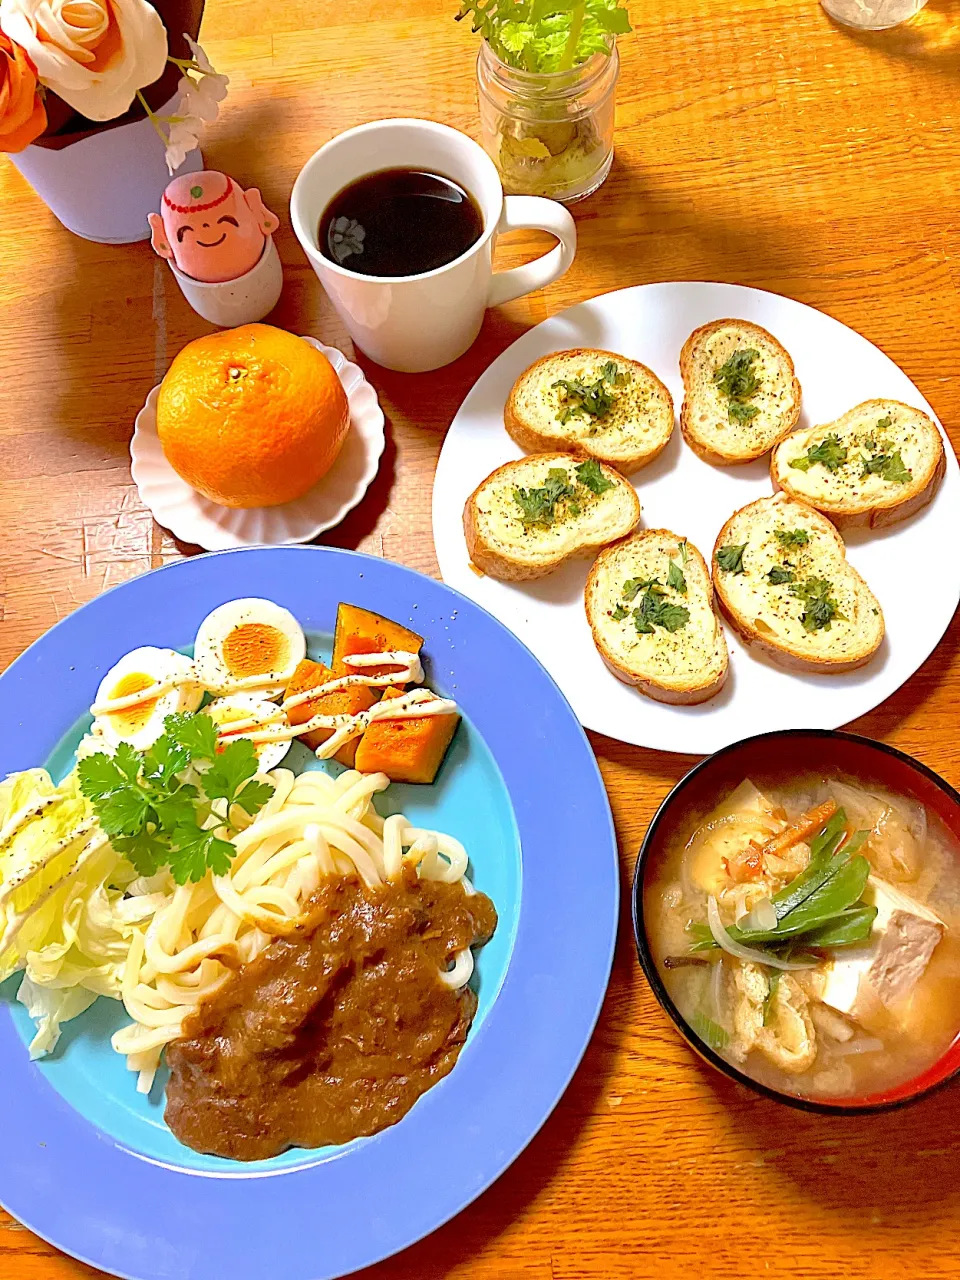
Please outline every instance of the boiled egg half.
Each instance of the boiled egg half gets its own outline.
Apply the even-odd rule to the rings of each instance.
[[[287,718],[276,704],[257,694],[239,693],[215,699],[203,709],[212,718],[220,731],[226,734],[220,741],[227,743],[258,729],[269,727],[288,728]],[[275,768],[283,759],[291,747],[291,740],[253,744],[257,755],[259,772],[263,773]],[[231,724],[245,724],[244,730],[232,736],[229,732]]]
[[[102,736],[108,746],[114,748],[123,740],[138,750],[146,750],[164,733],[164,719],[171,714],[193,712],[199,707],[204,692],[197,682],[194,666],[190,659],[172,649],[141,647],[127,654],[109,671],[100,684],[92,710],[95,716],[93,732]]]
[[[302,629],[294,616],[287,610],[268,600],[256,598],[244,598],[225,603],[213,611],[202,623],[195,641],[195,660],[200,680],[206,689],[219,694],[255,692],[262,697],[271,698],[281,695],[300,661],[305,657],[306,645]]]

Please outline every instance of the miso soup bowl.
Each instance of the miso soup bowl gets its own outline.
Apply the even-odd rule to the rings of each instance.
[[[936,815],[960,845],[960,794],[928,767],[897,749],[866,738],[838,731],[812,730],[780,730],[739,741],[700,761],[673,789],[658,808],[641,845],[634,877],[632,911],[639,961],[657,999],[691,1047],[710,1065],[750,1090],[793,1107],[818,1113],[849,1115],[887,1111],[910,1104],[940,1088],[960,1074],[960,1034],[938,1061],[918,1076],[884,1092],[833,1100],[792,1095],[760,1084],[720,1056],[692,1030],[670,996],[656,966],[644,924],[643,900],[646,878],[658,864],[674,835],[683,830],[693,814],[705,813],[746,778],[759,775],[819,772],[845,774],[851,779],[914,799]]]

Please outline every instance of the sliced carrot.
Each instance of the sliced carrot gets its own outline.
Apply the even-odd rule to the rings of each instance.
[[[837,807],[835,800],[828,800],[806,812],[768,841],[761,850],[761,855],[778,854],[805,840],[820,830],[836,811]]]
[[[743,883],[761,878],[764,873],[761,849],[755,843],[751,842],[747,849],[730,858],[725,860],[728,874],[735,883]]]

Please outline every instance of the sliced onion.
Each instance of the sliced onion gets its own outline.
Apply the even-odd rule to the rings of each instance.
[[[843,1057],[882,1051],[885,1046],[881,1040],[874,1038],[861,1038],[852,1040],[831,1047],[832,1054],[837,1057]]]
[[[740,928],[745,932],[762,931],[766,932],[775,929],[778,919],[775,907],[769,897],[763,897],[755,903],[749,913],[741,920],[737,922]]]
[[[795,971],[811,969],[817,966],[813,963],[793,962],[782,960],[767,953],[747,947],[731,939],[721,920],[717,900],[711,894],[707,900],[707,919],[712,936],[720,948],[736,958],[746,962],[759,964],[785,971]]]

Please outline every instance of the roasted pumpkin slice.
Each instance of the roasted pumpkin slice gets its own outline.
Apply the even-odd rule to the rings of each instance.
[[[293,726],[305,723],[315,715],[355,714],[369,709],[377,700],[378,691],[362,685],[355,685],[316,697],[288,711],[288,719]],[[286,698],[302,694],[335,678],[332,671],[322,663],[304,659],[299,663],[286,689]],[[320,728],[301,735],[300,740],[313,751],[332,735],[334,729]],[[349,767],[353,767],[359,739],[355,738],[345,744],[333,758]]]
[[[393,782],[428,784],[434,781],[460,719],[459,713],[454,713],[393,720],[385,719],[374,721],[364,733],[356,749],[355,766],[362,773],[384,772]],[[401,696],[405,690],[391,686],[384,692],[383,701]]]
[[[344,656],[392,651],[419,653],[424,642],[423,637],[403,626],[368,610],[350,604],[340,603],[337,615],[333,653],[331,663],[334,673],[339,676],[350,672],[343,662]],[[364,674],[387,674],[390,670],[389,666],[364,668]]]

